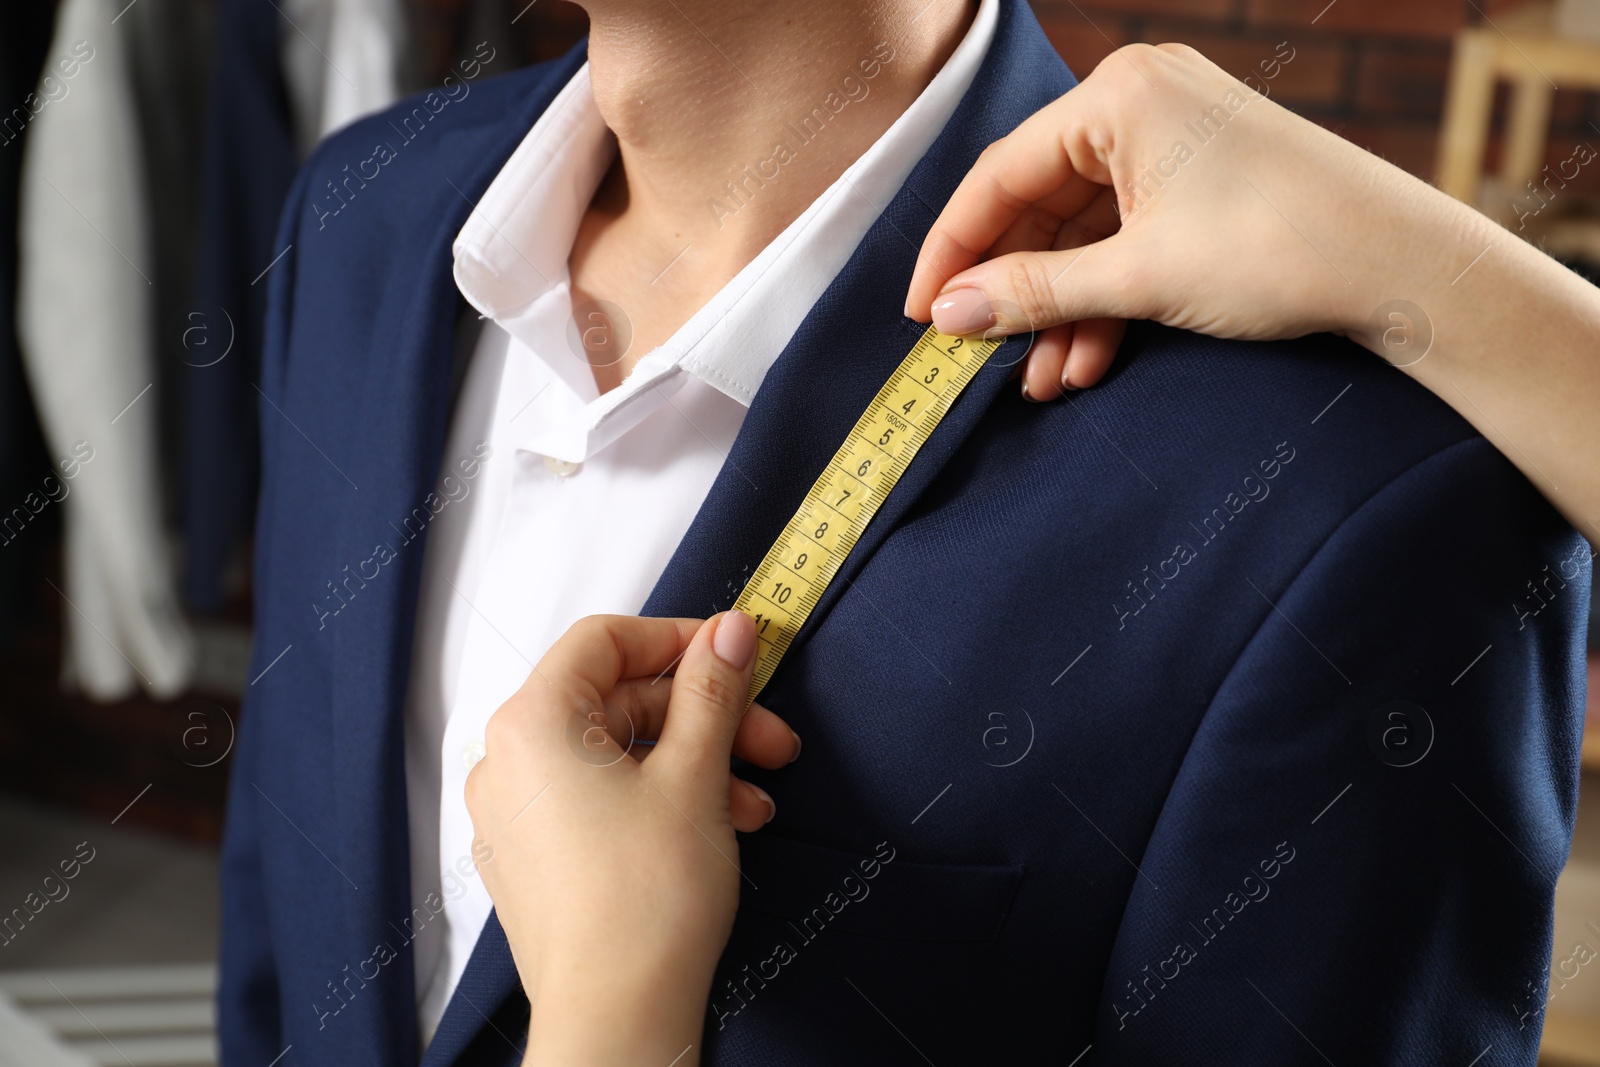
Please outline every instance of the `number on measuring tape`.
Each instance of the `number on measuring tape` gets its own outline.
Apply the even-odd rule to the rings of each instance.
[[[945,414],[1002,341],[946,336],[929,327],[869,404],[754,573],[734,606],[756,619],[759,652],[748,699],[753,700],[770,679],[781,658],[887,496]]]

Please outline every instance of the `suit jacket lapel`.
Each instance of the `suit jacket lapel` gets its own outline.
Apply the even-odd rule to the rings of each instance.
[[[442,137],[463,142],[406,159],[428,173],[412,179],[432,208],[415,216],[432,222],[402,246],[385,250],[402,285],[386,293],[371,322],[363,325],[367,366],[344,439],[360,489],[351,493],[337,533],[359,560],[380,540],[393,547],[397,572],[363,587],[360,602],[332,627],[334,802],[340,828],[339,863],[361,889],[346,900],[344,943],[368,951],[385,942],[400,953],[394,966],[405,978],[373,982],[341,1018],[339,1032],[366,1062],[415,1063],[417,1058],[414,976],[405,923],[412,913],[404,758],[403,713],[426,534],[407,545],[394,525],[421,505],[434,487],[450,414],[452,341],[458,300],[452,274],[451,243],[474,205],[522,137],[585,56],[580,45],[525,103],[486,134],[482,128],[442,131]]]
[[[728,608],[855,421],[925,328],[899,313],[920,245],[941,208],[984,148],[1076,84],[1025,3],[1003,0],[994,42],[973,83],[949,123],[804,322],[764,380],[719,477],[642,610],[644,616],[703,617]],[[977,424],[1026,350],[1025,337],[1004,343],[958,400],[871,523],[789,651],[799,649],[862,566]],[[462,1052],[495,1006],[519,991],[517,973],[498,921],[491,918],[467,968],[475,993],[472,1006],[454,998],[422,1067],[442,1067]]]
[[[764,380],[723,470],[644,608],[645,615],[702,617],[728,608],[864,409],[926,328],[899,314],[918,251],[939,211],[983,149],[1075,83],[1024,4],[1005,2],[988,56],[951,120],[813,309]],[[955,404],[873,520],[792,645],[790,655],[802,645],[868,558],[972,430],[1026,351],[1028,337],[1007,339]]]

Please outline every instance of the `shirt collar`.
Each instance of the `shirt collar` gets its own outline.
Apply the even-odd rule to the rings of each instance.
[[[459,291],[476,309],[538,355],[590,405],[582,426],[564,427],[560,452],[576,453],[580,436],[589,455],[649,414],[625,410],[633,399],[669,395],[685,371],[747,406],[806,315],[943,128],[970,85],[993,39],[1000,0],[983,0],[974,21],[945,65],[895,123],[795,220],[662,346],[646,356],[627,382],[599,398],[580,348],[562,353],[542,352],[555,332],[551,315],[571,316],[567,259],[583,213],[616,155],[616,142],[595,105],[587,63],[579,69],[538,119],[481,198],[453,243],[454,275]],[[828,93],[811,112],[797,111],[772,158],[755,162],[740,178],[747,196],[759,194],[761,180],[780,180],[783,161],[826,132],[826,123],[872,90],[868,60],[893,63],[894,43],[888,40],[841,79],[841,93]],[[735,211],[742,202],[730,183],[720,210]]]
[[[615,156],[616,143],[595,106],[586,62],[551,102],[485,191],[453,243],[454,275],[459,291],[481,313],[521,339],[517,320],[541,296],[567,279],[566,263],[583,214]]]

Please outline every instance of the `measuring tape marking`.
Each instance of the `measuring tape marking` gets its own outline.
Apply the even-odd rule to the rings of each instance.
[[[974,339],[942,334],[929,326],[864,410],[761,562],[734,605],[755,618],[758,628],[758,656],[749,694],[751,700],[771,678],[783,656],[880,507],[966,386],[973,380],[1003,339]]]

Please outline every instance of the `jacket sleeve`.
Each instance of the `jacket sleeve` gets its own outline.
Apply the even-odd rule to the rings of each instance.
[[[1256,611],[1262,622],[1212,699],[1158,820],[1117,935],[1098,1009],[1093,1058],[1095,1064],[1469,1064],[1492,1046],[1492,1063],[1535,1065],[1551,946],[1555,880],[1566,859],[1575,814],[1583,709],[1583,636],[1589,596],[1590,550],[1515,469],[1480,437],[1444,449],[1406,471],[1343,521],[1286,589],[1257,586],[1240,574],[1237,610]]]
[[[253,786],[258,728],[273,712],[263,692],[247,686],[230,771],[229,793],[221,863],[221,949],[217,1013],[221,1063],[227,1066],[271,1062],[282,1052],[279,981],[272,940],[273,919],[263,877],[257,821],[260,798]],[[287,340],[292,319],[297,257],[298,224],[304,217],[305,190],[319,154],[314,152],[291,186],[278,226],[275,248],[287,250],[269,273],[270,286],[260,374],[261,406],[280,395],[287,370]],[[292,502],[280,501],[273,473],[282,419],[260,419],[262,472],[258,508],[254,582],[257,625],[249,677],[257,677],[281,643],[262,630],[269,613],[261,609],[274,587],[271,552],[262,551],[263,533],[273,527],[275,510]]]

